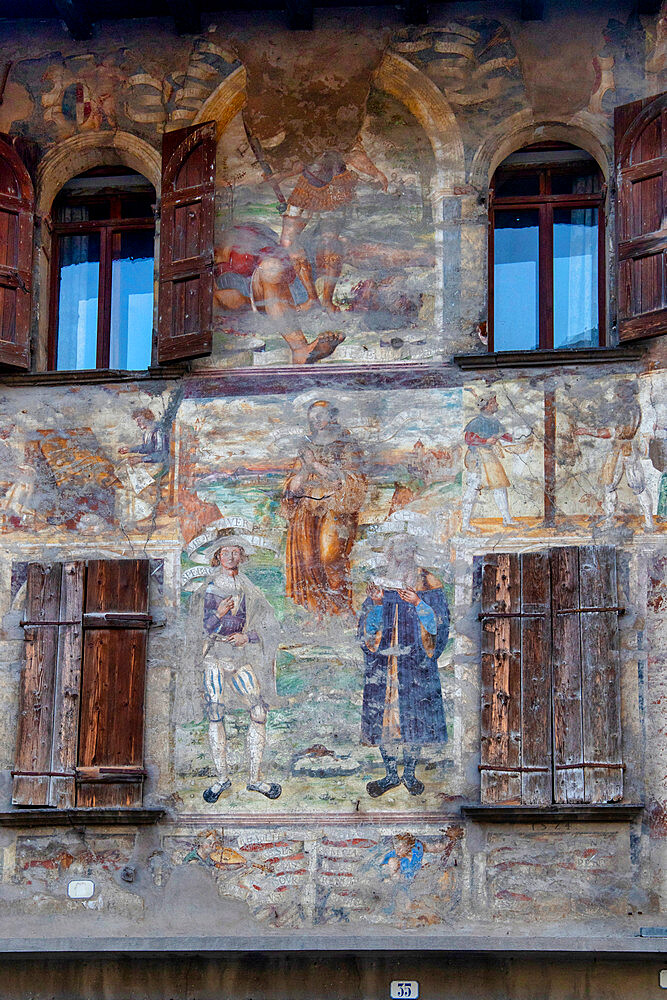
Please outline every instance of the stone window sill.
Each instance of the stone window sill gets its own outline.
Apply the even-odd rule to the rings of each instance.
[[[462,815],[472,820],[493,823],[547,823],[580,822],[624,822],[633,820],[643,811],[644,805],[640,803],[609,803],[607,804],[557,804],[545,806],[486,804],[488,805],[465,805],[461,807]]]
[[[7,385],[75,385],[148,381],[159,381],[167,379],[181,379],[189,370],[187,365],[174,364],[167,367],[154,367],[137,371],[106,369],[63,371],[28,372],[20,373],[12,371],[0,372],[0,383]]]
[[[640,360],[643,353],[643,348],[634,345],[614,348],[563,349],[524,351],[508,351],[455,355],[453,360],[463,370],[499,368],[548,367],[579,365],[593,365]]]
[[[21,807],[0,812],[0,827],[81,826],[92,826],[149,825],[157,822],[166,814],[163,808],[115,807],[81,808],[66,809]]]

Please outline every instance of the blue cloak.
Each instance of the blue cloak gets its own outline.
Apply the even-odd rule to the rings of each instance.
[[[383,721],[387,691],[387,669],[390,649],[396,609],[398,605],[398,646],[400,651],[397,656],[400,743],[417,744],[446,743],[447,734],[437,661],[444,649],[449,635],[449,609],[440,581],[424,570],[420,570],[419,597],[434,611],[437,630],[425,649],[421,622],[417,608],[401,599],[396,590],[385,590],[382,603],[382,634],[377,645],[378,634],[366,631],[367,620],[377,607],[368,597],[362,606],[358,633],[364,655],[365,665],[362,716],[362,744],[377,745],[390,741],[383,735]]]

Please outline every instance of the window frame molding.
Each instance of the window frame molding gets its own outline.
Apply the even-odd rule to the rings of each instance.
[[[115,233],[146,231],[153,231],[153,249],[155,254],[155,218],[126,218],[121,216],[98,222],[51,222],[51,245],[49,287],[49,317],[47,341],[47,357],[48,371],[57,371],[59,303],[59,268],[61,239],[68,236],[100,234],[100,253],[98,287],[98,311],[95,371],[110,371],[109,363],[111,332],[111,307],[112,293],[111,270],[113,262],[112,242]],[[154,355],[154,338],[155,331],[153,322],[151,342],[151,362]],[[153,292],[155,289],[155,275],[156,265],[154,259],[153,276]],[[70,372],[80,371],[83,369],[61,369]],[[155,302],[153,308],[153,319],[155,315]]]
[[[507,354],[522,354],[527,356],[534,353],[604,350],[610,346],[607,321],[607,309],[609,278],[607,271],[606,239],[609,222],[607,206],[608,192],[605,172],[595,156],[590,154],[597,165],[601,179],[601,189],[599,194],[578,195],[574,194],[556,195],[544,193],[536,195],[500,197],[495,196],[495,177],[504,160],[496,164],[489,178],[487,248],[487,311],[488,337],[487,352],[497,357]],[[597,262],[598,274],[597,291],[599,344],[592,347],[578,348],[553,347],[553,213],[556,208],[568,208],[597,207],[598,238],[597,243]],[[494,343],[494,240],[496,211],[526,209],[533,207],[538,210],[538,343],[536,348],[496,351]],[[525,172],[538,173],[541,180],[548,167],[525,167]],[[523,145],[512,151],[517,152],[527,147]]]
[[[154,266],[153,281],[156,289],[160,242],[159,208],[161,193],[161,153],[146,141],[133,134],[122,131],[96,132],[71,137],[58,143],[44,155],[37,168],[36,187],[35,233],[33,267],[32,374],[60,375],[73,380],[82,373],[75,370],[56,373],[49,369],[49,339],[51,308],[53,226],[51,211],[53,203],[62,188],[69,180],[93,168],[122,166],[138,172],[152,184],[156,194],[157,211],[155,221]],[[151,365],[155,365],[156,353],[157,296],[154,295],[152,360]],[[90,369],[89,376],[110,371],[107,369]],[[129,373],[137,377],[140,373]]]

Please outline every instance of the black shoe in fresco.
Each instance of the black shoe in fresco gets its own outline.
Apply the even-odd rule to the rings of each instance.
[[[381,779],[368,782],[366,786],[367,793],[372,797],[376,798],[393,788],[397,787],[401,783],[400,779],[397,774],[386,775]]]
[[[248,783],[246,787],[247,791],[255,791],[259,792],[269,799],[276,799],[282,794],[282,786],[278,783],[270,783],[261,781],[263,782]]]
[[[214,785],[206,789],[202,794],[204,801],[209,804],[215,803],[223,792],[227,790],[231,787],[231,783],[230,779],[226,779],[223,783],[215,783]]]

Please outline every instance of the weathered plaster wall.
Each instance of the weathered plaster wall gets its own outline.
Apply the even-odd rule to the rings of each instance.
[[[62,181],[96,163],[124,162],[157,181],[157,151],[162,130],[211,117],[219,122],[217,230],[219,248],[231,227],[253,223],[279,236],[281,216],[247,145],[240,111],[281,172],[335,149],[352,158],[361,146],[382,176],[359,173],[336,235],[345,260],[331,311],[304,311],[303,330],[309,339],[334,330],[346,335],[329,358],[307,370],[270,372],[292,360],[271,318],[217,308],[215,352],[186,376],[72,385],[5,380],[0,389],[1,683],[0,755],[3,807],[9,805],[23,632],[19,629],[26,561],[142,555],[153,559],[152,606],[165,625],[150,631],[146,708],[147,803],[166,807],[167,820],[151,828],[4,829],[0,834],[0,935],[15,937],[17,914],[25,936],[227,936],[384,933],[522,937],[634,939],[641,926],[664,923],[667,738],[661,701],[665,678],[665,555],[667,484],[648,456],[650,443],[667,438],[664,348],[658,339],[639,360],[560,369],[465,372],[449,362],[437,372],[398,366],[395,375],[365,367],[372,362],[449,361],[456,351],[483,351],[476,325],[486,317],[486,190],[490,172],[510,151],[539,138],[565,138],[594,152],[607,176],[611,169],[611,116],[614,105],[665,89],[664,22],[630,15],[629,5],[603,4],[573,13],[551,3],[544,23],[521,24],[509,4],[451,4],[429,28],[404,29],[383,14],[351,14],[345,31],[333,16],[298,41],[269,20],[250,29],[239,19],[211,26],[199,39],[177,39],[163,22],[101,29],[92,43],[74,43],[56,30],[2,27],[0,60],[15,59],[15,31],[23,31],[22,58],[13,63],[0,115],[0,127],[40,142],[36,198],[43,214]],[[635,822],[500,826],[461,820],[459,806],[479,800],[480,643],[475,558],[488,551],[522,551],[592,541],[619,546],[624,615],[621,632],[625,799],[648,806]],[[451,634],[438,663],[449,739],[420,751],[421,796],[401,786],[374,800],[365,787],[384,773],[378,750],[360,743],[363,659],[356,632],[358,610],[397,533],[415,541],[417,562],[441,584],[451,612]],[[283,788],[276,800],[246,790],[246,710],[228,711],[231,788],[212,804],[201,797],[216,778],[201,701],[183,690],[196,666],[191,637],[201,641],[196,597],[211,570],[211,544],[228,530],[245,539],[247,575],[277,617],[277,691],[269,707],[264,774]],[[328,591],[306,608],[287,596],[289,571],[304,552],[289,484],[313,446],[344,492],[335,540],[344,547]],[[480,412],[497,420],[505,440],[497,455],[508,481],[506,518],[490,488],[473,498],[464,429]],[[46,256],[37,246],[36,354],[43,357]],[[95,895],[86,902],[67,900],[67,883],[78,876],[94,879]],[[327,220],[309,220],[303,235],[309,255],[316,260]],[[312,404],[320,402],[327,427],[314,428]],[[405,851],[414,863],[406,872],[392,855]]]

